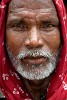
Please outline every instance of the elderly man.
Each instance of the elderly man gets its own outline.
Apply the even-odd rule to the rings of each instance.
[[[6,26],[6,31],[4,30],[5,28],[5,24],[3,24],[3,22],[5,23],[4,17],[1,16],[5,16],[6,9],[5,7],[6,5],[10,0],[2,0],[1,5],[1,14],[0,18],[1,24],[0,23],[1,37],[1,50],[0,57],[2,58],[0,64],[1,62],[0,71],[0,79],[1,89],[8,100],[60,100],[66,100],[67,96],[66,95],[67,88],[66,87],[66,73],[66,51],[66,35],[65,35],[67,31],[66,28],[66,15],[64,7],[62,0],[54,0],[54,2],[51,0],[26,0],[13,0],[9,3],[7,15]],[[60,56],[61,46],[63,48]],[[58,61],[59,57],[61,57],[60,61],[59,59]],[[3,35],[5,32],[5,38],[4,35]],[[59,13],[56,12],[59,11]],[[57,11],[56,9],[57,6]],[[4,41],[6,42],[3,42],[4,39]],[[5,43],[5,47],[4,44],[4,43]],[[61,11],[62,9],[62,13]]]

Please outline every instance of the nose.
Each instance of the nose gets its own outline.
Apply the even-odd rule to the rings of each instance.
[[[25,45],[28,49],[35,48],[39,48],[43,47],[44,43],[44,42],[40,34],[41,33],[37,31],[39,30],[34,26],[35,27],[32,27],[29,33],[29,35],[26,39],[25,41]]]

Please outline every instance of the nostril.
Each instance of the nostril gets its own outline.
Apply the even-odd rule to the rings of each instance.
[[[30,44],[30,40],[28,38],[27,40],[26,38],[25,43],[26,46]]]
[[[37,48],[41,48],[43,46],[39,45],[34,45],[30,44],[29,46],[27,43],[26,48],[30,49],[34,48],[32,49]]]
[[[30,49],[31,48],[41,48],[44,44],[43,40],[42,39],[36,40],[26,39],[25,42],[25,46]]]
[[[41,39],[40,38],[38,42],[40,46],[43,46],[44,45],[44,41]]]

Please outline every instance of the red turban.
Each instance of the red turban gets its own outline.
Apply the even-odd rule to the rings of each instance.
[[[0,87],[5,96],[7,100],[32,100],[32,97],[31,96],[25,88],[22,80],[19,76],[17,72],[16,72],[7,56],[4,43],[5,38],[4,40],[5,32],[5,28],[7,9],[8,3],[12,0],[1,0],[0,3]],[[57,69],[52,78],[51,81],[50,85],[48,89],[47,96],[47,100],[66,100],[67,98],[67,19],[66,14],[65,7],[63,3],[63,0],[53,0],[54,3],[57,10],[58,15],[60,22],[61,28],[61,32],[63,39],[63,44],[62,51],[60,57],[59,63]]]

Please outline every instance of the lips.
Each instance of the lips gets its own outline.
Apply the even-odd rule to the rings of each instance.
[[[47,62],[48,58],[47,57],[39,56],[34,57],[30,56],[26,56],[23,60],[25,62],[29,64],[39,64]]]

